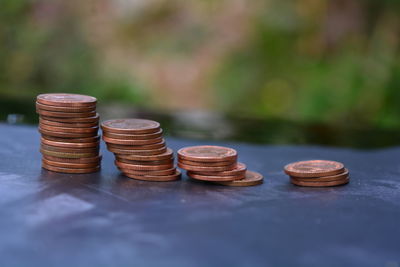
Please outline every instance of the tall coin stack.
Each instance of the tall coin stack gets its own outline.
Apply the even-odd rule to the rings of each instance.
[[[180,173],[176,168],[174,164],[174,157],[172,149],[167,148],[165,140],[163,138],[163,132],[158,122],[140,119],[117,119],[105,121],[101,125],[103,135],[103,139],[106,143],[109,151],[114,153],[115,157],[115,164],[120,171],[127,177],[140,180],[151,181],[171,181],[180,179]]]
[[[36,105],[36,112],[40,115],[39,126],[39,131],[41,134],[41,139],[42,167],[51,171],[65,173],[89,173],[98,171],[100,169],[101,159],[99,152],[100,137],[98,133],[99,116],[96,112],[96,107],[97,99],[93,97],[89,96],[74,94],[42,94],[37,96]]]
[[[222,185],[233,186],[249,186],[258,185],[263,182],[263,176],[260,174],[252,171],[248,171],[245,164],[237,162],[238,156],[236,150],[227,147],[215,146],[193,146],[180,149],[178,152],[178,167],[186,170],[189,177],[193,179],[217,183]]]
[[[299,186],[310,187],[327,187],[343,185],[349,183],[349,172],[342,163],[334,161],[320,160],[311,160],[309,161],[302,161],[289,164],[284,167],[285,173],[290,176],[290,180],[292,184]]]

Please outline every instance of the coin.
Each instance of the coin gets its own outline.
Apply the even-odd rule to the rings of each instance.
[[[74,118],[84,118],[97,116],[95,111],[89,112],[62,112],[48,111],[37,109],[36,108],[36,112],[40,115],[42,115],[48,117],[69,118],[67,119]]]
[[[110,138],[103,136],[103,140],[108,143],[126,145],[145,145],[163,142],[165,140],[161,137],[152,139],[144,140],[127,140]]]
[[[178,155],[179,159],[194,161],[209,162],[232,161],[237,161],[237,154],[236,150],[230,148],[218,146],[193,146],[191,147],[187,147],[183,148],[178,151]]]
[[[142,171],[124,168],[119,167],[117,166],[118,169],[122,172],[126,174],[137,175],[143,176],[147,175],[154,176],[158,176],[171,175],[176,173],[176,168],[174,167],[170,169],[155,171]]]
[[[122,168],[127,169],[146,171],[152,171],[165,170],[170,169],[174,167],[173,164],[157,165],[136,165],[119,162],[116,159],[115,161],[115,165]]]
[[[69,168],[57,167],[46,164],[42,162],[42,168],[46,169],[50,171],[64,173],[78,174],[91,173],[96,172],[100,170],[100,166],[95,167],[91,168],[85,168],[79,169]]]
[[[116,160],[120,162],[125,163],[137,165],[158,165],[173,164],[174,162],[173,158],[164,160],[150,161],[143,161],[127,160],[116,155]]]
[[[201,172],[212,172],[227,171],[234,170],[236,167],[236,163],[230,165],[222,166],[213,166],[211,167],[203,166],[185,165],[178,161],[178,167],[179,167],[188,171]]]
[[[162,132],[164,132],[160,129],[158,132],[145,134],[139,134],[135,135],[129,134],[122,134],[112,133],[107,131],[103,131],[103,134],[105,137],[117,139],[132,140],[144,140],[158,138],[162,136]]]
[[[236,161],[231,161],[213,162],[200,162],[192,161],[181,159],[179,159],[179,162],[186,165],[199,166],[213,167],[214,166],[224,166],[231,165],[236,163]]]
[[[338,180],[321,182],[316,181],[308,182],[302,181],[295,179],[291,178],[291,183],[298,186],[311,187],[329,187],[343,185],[349,183],[349,178],[346,177],[346,178]]]
[[[129,150],[141,150],[156,149],[165,147],[165,145],[166,145],[164,140],[162,140],[162,142],[146,145],[135,145],[137,146],[123,145],[117,144],[107,143],[107,147],[110,148],[120,149]]]
[[[169,159],[173,158],[173,150],[169,148],[167,148],[166,152],[158,155],[146,155],[120,154],[117,153],[116,157],[117,156],[124,159],[131,160],[147,161],[160,160]]]
[[[174,174],[170,175],[158,176],[146,175],[140,176],[142,175],[135,175],[127,173],[124,173],[124,175],[130,178],[146,181],[153,181],[162,182],[179,180],[181,178],[181,174],[177,169],[176,172]]]
[[[130,155],[142,155],[144,156],[157,155],[165,153],[167,150],[166,146],[165,148],[164,146],[163,148],[147,150],[127,150],[111,148],[108,148],[109,151],[115,153],[119,155],[125,154]]]
[[[96,104],[97,100],[96,98],[90,96],[75,94],[54,93],[51,93],[47,94],[42,94],[37,96],[37,102],[41,104],[47,105],[60,106],[73,107],[77,107],[92,106]]]
[[[50,151],[58,152],[75,153],[98,153],[99,151],[99,147],[80,148],[68,148],[56,146],[47,145],[42,143],[41,145],[41,149],[47,150]]]
[[[56,167],[68,168],[75,169],[83,169],[94,168],[99,166],[99,162],[87,163],[73,163],[67,162],[51,161],[44,158],[43,157],[42,162],[45,164]]]
[[[188,173],[193,174],[207,175],[220,176],[244,176],[247,170],[247,166],[245,164],[238,162],[235,168],[231,170],[225,171],[214,171],[216,170],[210,171],[188,171]]]
[[[58,122],[65,123],[91,123],[98,122],[99,120],[99,115],[97,112],[96,115],[91,117],[80,117],[76,118],[68,117],[62,117],[64,118],[48,116],[41,115],[41,119],[45,119],[45,120]]]
[[[80,164],[87,163],[99,163],[98,165],[100,165],[100,162],[102,158],[102,156],[101,155],[93,157],[81,158],[63,158],[47,155],[43,154],[43,158],[47,160],[59,162],[72,163],[76,163]]]
[[[65,142],[61,142],[48,140],[42,137],[41,140],[42,144],[59,147],[72,148],[85,148],[94,147],[98,147],[100,143],[99,141],[95,142],[87,143],[81,143]]]
[[[45,124],[40,124],[40,128],[47,131],[63,132],[70,133],[89,133],[97,135],[98,130],[99,128],[98,126],[89,128],[70,128],[54,126],[50,126]]]
[[[230,186],[239,186],[237,187],[246,186],[253,186],[258,185],[263,183],[263,176],[259,173],[252,171],[247,171],[244,179],[232,181],[230,182],[214,182],[221,185]]]
[[[36,108],[40,110],[50,111],[63,112],[75,112],[73,113],[80,112],[91,112],[96,110],[96,105],[89,106],[85,107],[67,107],[48,105],[42,104],[38,102],[36,102]]]
[[[344,164],[335,161],[317,160],[311,160],[309,161],[302,161],[289,164],[284,167],[285,173],[290,176],[301,177],[307,178],[305,177],[321,177],[334,175],[342,173],[344,170]]]
[[[85,128],[98,127],[98,122],[86,123],[67,123],[52,121],[46,120],[42,118],[39,118],[39,124],[44,124],[44,125],[61,127],[72,128]]]
[[[129,134],[139,134],[154,133],[159,132],[160,128],[160,124],[154,121],[141,119],[118,119],[105,121],[101,124],[103,131],[116,133]]]
[[[39,132],[44,135],[49,136],[59,137],[72,138],[83,138],[92,137],[97,135],[97,133],[76,133],[62,132],[58,132],[47,130],[40,128],[38,128]]]
[[[40,152],[45,155],[52,156],[60,158],[89,158],[98,156],[98,153],[76,153],[58,152],[48,150],[40,149]]]
[[[245,178],[245,176],[244,174],[239,176],[213,176],[197,174],[188,172],[187,174],[190,178],[198,180],[207,181],[231,181],[243,179]]]
[[[56,137],[43,134],[41,136],[47,140],[59,142],[78,143],[88,143],[99,142],[100,140],[100,136],[89,137],[83,138],[74,138]]]
[[[321,182],[334,181],[343,179],[347,177],[349,177],[349,172],[346,168],[343,173],[337,175],[329,176],[314,178],[308,178],[296,177],[292,176],[289,178],[295,179],[299,181],[308,182]]]

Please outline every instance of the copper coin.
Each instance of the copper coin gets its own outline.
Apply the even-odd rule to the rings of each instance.
[[[285,166],[284,169],[285,173],[290,176],[301,177],[321,177],[334,175],[342,173],[344,170],[344,164],[335,161],[317,160],[311,160],[309,161],[302,161],[293,163]]]
[[[232,181],[230,182],[214,182],[221,185],[230,186],[235,186],[239,187],[246,186],[252,186],[259,185],[263,183],[263,176],[259,173],[252,171],[247,171],[244,179]]]
[[[99,166],[99,162],[89,163],[73,163],[67,162],[51,161],[43,158],[42,161],[44,164],[56,167],[68,168],[75,169],[81,169],[94,168]]]
[[[103,130],[103,135],[109,138],[119,139],[130,140],[144,140],[157,138],[162,137],[162,134],[163,132],[161,128],[158,132],[145,134],[139,134],[135,135],[131,134],[119,134],[106,131]]]
[[[40,128],[38,128],[39,132],[47,136],[61,137],[70,138],[84,138],[93,137],[97,135],[97,133],[78,133],[60,132],[52,131]]]
[[[76,143],[88,143],[99,142],[100,140],[100,136],[89,137],[83,138],[79,138],[61,137],[57,137],[51,136],[44,134],[42,134],[42,137],[48,140],[53,141],[59,142]]]
[[[115,153],[119,155],[123,154],[132,155],[142,155],[144,156],[157,155],[165,153],[167,150],[166,146],[165,148],[146,150],[124,150],[120,149],[108,148],[109,151]]]
[[[56,157],[61,158],[89,158],[98,156],[98,153],[74,153],[60,152],[52,151],[48,150],[40,149],[40,152],[44,155]]]
[[[57,152],[76,153],[98,153],[99,151],[99,147],[81,148],[68,148],[56,146],[47,145],[45,144],[41,144],[41,149],[51,151]]]
[[[71,128],[85,128],[98,127],[98,122],[88,123],[65,123],[53,121],[49,121],[41,118],[39,120],[39,124],[44,124],[44,125],[60,127]]]
[[[343,185],[349,183],[349,179],[348,177],[340,180],[321,182],[315,181],[309,182],[302,181],[295,179],[291,179],[291,183],[298,186],[311,187],[329,187]]]
[[[50,171],[62,173],[80,174],[97,172],[98,171],[100,170],[100,166],[95,167],[91,168],[84,168],[80,169],[70,168],[57,167],[46,164],[42,162],[42,168],[46,169]]]
[[[124,175],[130,178],[136,179],[138,180],[149,181],[162,182],[179,180],[181,178],[181,174],[177,169],[176,172],[174,174],[170,175],[159,176],[145,175],[142,176],[138,175],[133,175],[128,173],[124,173]]]
[[[73,112],[75,113],[69,112],[58,112],[48,111],[37,109],[36,108],[36,112],[40,115],[52,117],[65,118],[83,118],[92,117],[96,116],[96,111],[88,112]]]
[[[141,150],[156,149],[165,147],[166,144],[164,139],[162,142],[146,145],[135,145],[137,146],[125,145],[117,144],[107,143],[107,147],[110,148],[120,149],[129,150]]]
[[[65,142],[61,142],[48,140],[42,137],[41,139],[41,143],[46,145],[59,147],[70,148],[86,148],[95,147],[99,147],[100,143],[99,141],[95,142],[87,143],[79,143]]]
[[[205,167],[224,166],[231,165],[236,163],[236,161],[231,161],[213,162],[200,162],[192,161],[181,159],[179,159],[179,162],[186,165],[197,166],[207,166]]]
[[[72,133],[94,133],[97,135],[98,130],[99,128],[98,126],[89,128],[70,128],[54,126],[50,126],[45,124],[40,124],[39,127],[44,130],[49,131],[61,132]]]
[[[67,107],[48,105],[42,104],[38,102],[36,102],[36,108],[40,110],[50,111],[63,112],[75,112],[73,113],[80,112],[92,112],[96,110],[96,105],[89,106],[85,107]]]
[[[170,169],[174,167],[174,164],[156,165],[136,165],[119,162],[116,160],[114,161],[115,165],[122,168],[135,170],[144,171],[152,171],[165,170]]]
[[[80,107],[91,106],[96,105],[97,99],[93,97],[89,96],[76,94],[54,93],[50,93],[48,94],[42,94],[37,96],[37,102],[46,105],[60,106],[67,107]]]
[[[71,118],[73,117],[64,118],[48,116],[46,116],[40,115],[41,119],[44,119],[48,121],[51,121],[65,123],[98,123],[99,119],[99,115],[97,112],[96,115],[91,117]]]
[[[343,179],[347,177],[349,177],[349,172],[346,168],[343,173],[337,175],[321,177],[317,178],[306,178],[290,176],[290,178],[295,179],[299,181],[310,182],[323,182],[334,181]]]
[[[69,163],[75,163],[79,164],[88,163],[98,163],[99,166],[102,158],[102,156],[101,155],[93,157],[81,158],[63,158],[47,155],[43,154],[43,158],[54,162]]]
[[[138,165],[161,165],[170,164],[174,164],[174,162],[173,158],[164,160],[150,161],[143,161],[129,160],[122,158],[118,156],[116,156],[116,160],[123,163]]]
[[[183,148],[178,151],[178,155],[179,159],[194,161],[207,162],[233,161],[237,161],[237,154],[236,150],[230,148],[218,146],[194,146],[188,147]]]
[[[223,171],[188,171],[191,173],[203,175],[224,176],[244,176],[247,170],[247,166],[245,164],[238,162],[233,170]]]
[[[127,140],[110,138],[103,136],[103,140],[108,143],[126,145],[145,145],[163,142],[165,140],[161,137],[152,139],[144,140]]]
[[[154,133],[159,132],[160,128],[160,124],[154,121],[141,119],[117,119],[113,120],[104,121],[101,125],[103,131],[116,133],[127,134],[139,134]]]
[[[170,169],[154,171],[143,171],[135,170],[131,169],[123,168],[117,166],[118,169],[126,174],[137,175],[139,175],[144,176],[142,175],[158,176],[171,175],[175,173],[176,173],[176,168],[174,167]]]
[[[201,172],[212,172],[229,171],[234,170],[236,167],[236,163],[230,165],[222,166],[214,166],[212,167],[202,166],[186,165],[179,162],[181,161],[178,161],[178,167],[179,167],[188,171]]]
[[[187,174],[190,178],[198,180],[207,181],[231,181],[243,179],[245,178],[245,176],[244,174],[239,176],[214,176],[202,175],[188,172]]]
[[[118,158],[123,158],[129,160],[149,161],[160,160],[170,159],[173,158],[173,150],[169,148],[167,148],[166,152],[158,155],[138,155],[128,154],[130,155],[124,154],[120,154],[116,153],[116,156],[120,157]]]

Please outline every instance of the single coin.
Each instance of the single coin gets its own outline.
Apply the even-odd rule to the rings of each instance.
[[[117,166],[118,169],[122,172],[128,174],[135,175],[139,175],[143,176],[147,175],[154,176],[158,176],[171,175],[176,173],[176,168],[174,167],[170,169],[165,170],[151,171],[143,171],[135,170],[131,169],[123,168]]]
[[[119,162],[116,160],[114,161],[115,165],[122,168],[143,171],[152,171],[165,170],[170,169],[174,167],[174,164],[156,165],[136,165]]]
[[[226,171],[230,171],[235,169],[237,164],[235,163],[230,165],[222,166],[214,166],[210,167],[204,166],[200,166],[188,165],[182,164],[179,160],[178,162],[178,167],[179,167],[188,171],[201,172],[215,172]]]
[[[216,167],[221,166],[226,166],[231,165],[237,163],[236,161],[231,161],[213,162],[208,162],[192,161],[181,159],[179,159],[179,162],[186,165],[197,166],[213,167],[216,166]]]
[[[43,137],[41,139],[41,143],[46,145],[59,147],[70,148],[84,148],[99,147],[100,143],[99,141],[95,142],[87,143],[79,143],[65,142],[61,142],[48,140]]]
[[[97,100],[96,98],[90,96],[77,94],[54,93],[51,93],[47,94],[41,94],[37,96],[37,102],[41,104],[48,105],[58,106],[71,107],[79,107],[92,106],[96,104]]]
[[[93,157],[81,158],[63,158],[47,155],[43,154],[43,158],[47,160],[55,162],[68,163],[75,163],[79,164],[90,163],[99,163],[96,165],[100,165],[100,164],[102,157],[101,155]]]
[[[147,150],[124,150],[120,149],[108,148],[109,151],[117,154],[120,155],[126,154],[127,155],[141,155],[146,156],[155,155],[159,155],[164,153],[168,150],[166,149],[168,148],[164,147],[163,148]]]
[[[312,160],[308,161],[302,161],[289,164],[284,167],[284,172],[290,176],[301,177],[307,178],[305,177],[321,177],[330,176],[342,173],[344,170],[344,164],[334,161],[320,160]]]
[[[95,111],[89,112],[73,112],[75,113],[69,112],[62,112],[48,111],[44,110],[36,109],[36,112],[40,115],[52,117],[67,118],[84,118],[97,116]]]
[[[103,135],[109,138],[121,139],[128,140],[144,140],[157,138],[162,137],[162,134],[163,132],[161,128],[158,132],[145,134],[139,134],[135,135],[131,134],[119,134],[106,131],[103,130]]]
[[[193,173],[188,172],[187,175],[191,178],[198,180],[207,181],[229,181],[240,180],[245,178],[245,176],[244,174],[239,176],[211,176],[201,175]]]
[[[101,125],[103,131],[116,133],[127,134],[138,134],[155,133],[160,131],[160,124],[154,121],[141,119],[117,119],[113,120],[104,121]]]
[[[97,155],[99,151],[99,147],[80,148],[68,148],[56,146],[47,145],[42,143],[41,145],[41,149],[47,150],[50,151],[58,152],[75,153],[97,153]]]
[[[142,176],[138,175],[133,175],[128,173],[124,173],[124,175],[130,178],[136,179],[138,180],[149,181],[162,182],[179,180],[181,178],[181,174],[177,169],[176,172],[174,174],[170,175],[159,176],[145,175]]]
[[[91,117],[71,118],[73,117],[63,118],[57,117],[45,116],[41,115],[40,118],[49,121],[59,122],[64,123],[98,123],[99,121],[99,115],[97,112],[96,115]]]
[[[232,181],[230,182],[214,182],[221,185],[230,186],[236,186],[240,187],[245,186],[252,186],[259,185],[263,183],[263,176],[259,173],[252,171],[247,171],[244,179]]]
[[[100,166],[95,167],[91,168],[78,169],[74,168],[69,168],[57,167],[46,164],[42,162],[42,168],[46,169],[50,171],[64,173],[71,173],[78,174],[91,173],[96,172],[100,170]]]
[[[44,155],[56,157],[61,158],[89,158],[98,156],[98,153],[72,153],[60,152],[52,151],[48,150],[40,149],[40,152]]]
[[[247,166],[245,164],[238,162],[233,170],[223,171],[189,171],[189,173],[194,174],[202,175],[221,176],[244,176],[247,170]]]
[[[99,162],[89,163],[73,163],[67,162],[51,161],[43,158],[42,161],[44,164],[56,167],[68,168],[75,169],[82,169],[95,168],[99,166]]]
[[[50,126],[45,124],[39,124],[39,127],[44,130],[51,131],[59,132],[74,133],[94,133],[97,135],[98,130],[99,128],[98,126],[89,128],[70,128],[54,126]]]
[[[129,150],[143,150],[156,149],[165,147],[166,144],[164,140],[162,140],[162,142],[146,145],[135,145],[137,146],[125,145],[117,144],[107,143],[107,147],[110,148],[120,149]]]
[[[85,138],[97,136],[97,133],[78,133],[60,132],[52,131],[44,129],[43,129],[39,127],[38,129],[40,133],[45,135],[48,136],[60,137],[69,138]]]
[[[117,161],[129,164],[138,165],[159,165],[174,164],[174,161],[171,157],[171,159],[152,161],[141,161],[131,160],[127,160],[118,156],[116,156],[116,159]]]
[[[72,113],[81,112],[92,112],[96,110],[96,105],[89,106],[85,107],[67,107],[48,105],[42,104],[38,102],[36,102],[36,108],[40,110],[50,111],[63,112],[74,112]]]
[[[103,136],[103,140],[108,143],[126,145],[145,145],[163,142],[165,140],[161,137],[152,139],[144,140],[127,140],[110,138]]]
[[[166,152],[159,155],[138,155],[128,154],[130,155],[124,154],[120,154],[116,153],[116,157],[117,156],[124,159],[129,160],[131,160],[148,161],[161,160],[169,159],[173,158],[173,150],[169,148],[167,148]]]
[[[178,155],[179,159],[194,161],[207,162],[235,161],[237,160],[237,153],[235,149],[225,147],[217,146],[194,146],[188,147],[183,148],[178,151]]]
[[[88,123],[65,123],[53,121],[49,121],[42,118],[39,119],[39,124],[44,124],[44,125],[60,127],[71,128],[85,128],[98,127],[98,122]]]
[[[51,136],[44,134],[42,134],[42,137],[45,139],[52,141],[60,142],[75,143],[88,143],[99,142],[100,140],[100,136],[89,137],[85,138],[73,138],[67,137],[69,138],[63,137],[57,137]]]
[[[343,173],[337,175],[329,176],[314,178],[306,178],[290,176],[290,178],[295,179],[299,181],[308,182],[323,182],[334,181],[343,179],[347,177],[349,177],[349,172],[346,168]]]
[[[292,179],[290,180],[292,184],[299,186],[310,187],[329,187],[343,185],[349,183],[349,179],[348,177],[340,180],[321,182],[306,182],[295,179]]]

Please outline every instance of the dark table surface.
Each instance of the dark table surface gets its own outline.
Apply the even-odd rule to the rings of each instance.
[[[182,181],[161,183],[138,181],[123,177],[113,165],[113,155],[102,148],[104,157],[101,172],[88,175],[73,175],[53,173],[40,169],[41,156],[39,152],[39,135],[35,127],[0,125],[0,266],[295,266],[400,266],[400,148],[370,151],[317,147],[266,146],[228,143],[222,143],[238,150],[241,161],[247,164],[250,169],[260,172],[265,175],[265,183],[261,186],[241,188],[226,187],[190,181],[184,176]],[[351,183],[346,186],[331,188],[302,188],[291,185],[281,168],[289,162],[316,158],[342,161],[351,170]],[[167,139],[168,145],[176,151],[179,147],[206,143],[196,141]]]

